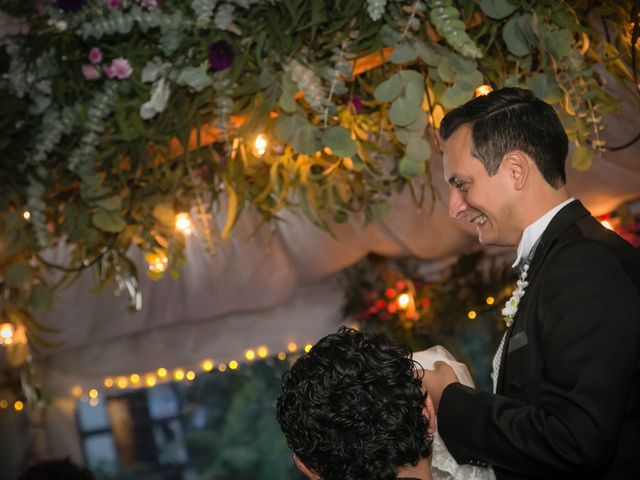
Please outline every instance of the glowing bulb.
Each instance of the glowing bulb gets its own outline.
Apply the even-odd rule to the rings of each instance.
[[[469,311],[467,317],[472,320],[476,318],[477,317],[477,313],[476,312],[472,310],[473,311]]]
[[[74,386],[71,391],[72,395],[75,397],[80,397],[82,394],[82,388],[79,386]]]
[[[306,346],[305,344],[304,351],[308,353],[312,348],[312,345],[311,344],[307,344]]]
[[[18,400],[14,404],[14,409],[17,411],[22,411],[24,407],[24,406],[23,402]]]
[[[97,398],[98,397],[98,393],[97,389],[91,389],[89,392],[89,397],[93,399]]]
[[[204,371],[209,372],[213,369],[214,363],[212,360],[208,359],[207,359],[202,362],[202,367]]]
[[[189,236],[192,232],[192,227],[189,215],[186,213],[180,213],[176,215],[175,225],[177,230],[181,231],[184,235]]]
[[[284,352],[279,352],[277,356],[278,359],[282,361],[286,359],[286,353]]]
[[[3,409],[7,409],[8,407],[8,401],[6,399],[2,399],[1,401],[0,399],[0,408]]]
[[[11,323],[2,323],[0,326],[0,344],[8,345],[13,343],[13,339],[15,332],[15,326]]]
[[[254,145],[254,152],[257,156],[261,156],[266,152],[266,148],[268,144],[266,137],[264,134],[259,134],[256,138]]]
[[[268,354],[268,348],[265,346],[260,346],[257,351],[259,357],[262,358],[266,358]]]
[[[408,293],[403,293],[398,297],[397,302],[399,308],[403,310],[407,308],[410,302],[410,297]]]
[[[161,378],[165,378],[167,375],[167,370],[164,368],[159,368],[157,371],[157,375]]]
[[[168,265],[168,259],[166,256],[162,255],[147,254],[146,259],[149,265],[148,266],[149,270],[155,273],[161,273],[165,271]]]
[[[126,378],[124,377],[119,377],[116,383],[117,383],[117,385],[120,389],[124,389],[128,386],[128,382]]]
[[[253,360],[255,357],[255,352],[252,350],[250,349],[245,352],[245,358],[248,360]]]
[[[611,223],[607,220],[602,220],[600,223],[606,228],[610,230],[614,230],[614,229]]]
[[[239,366],[237,361],[233,360],[229,362],[229,368],[232,370],[236,370],[238,367]]]
[[[225,364],[221,364],[218,366],[218,370],[221,372],[225,372],[227,370],[227,366]]]
[[[183,380],[185,376],[185,374],[183,370],[179,369],[174,372],[174,378],[177,380]]]
[[[494,297],[490,296],[488,298],[487,296],[486,302],[488,305],[492,305],[496,302],[495,301]]]
[[[113,387],[114,383],[114,381],[112,378],[108,377],[109,378],[105,378],[104,382],[104,386],[108,388],[109,388]]]
[[[196,375],[195,376],[195,372],[191,371],[188,371],[186,374],[186,379],[190,381],[194,380]]]
[[[288,351],[293,353],[294,352],[298,349],[297,344],[293,342],[290,342],[287,346]]]
[[[475,97],[482,96],[486,95],[493,91],[493,88],[489,85],[485,85],[478,86],[475,90],[474,95]]]
[[[146,377],[145,382],[148,387],[152,387],[156,385],[157,381],[155,377],[156,376],[150,375]]]
[[[30,212],[27,210],[26,209],[23,213],[23,218],[28,221],[30,220],[31,216]]]
[[[130,380],[132,384],[136,384],[140,381],[140,377],[139,375],[134,373],[135,374],[130,375]]]

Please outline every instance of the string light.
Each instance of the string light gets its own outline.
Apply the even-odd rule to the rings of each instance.
[[[179,381],[184,379],[185,375],[185,372],[181,369],[177,369],[174,373],[174,378]]]
[[[166,256],[162,255],[147,254],[146,258],[149,265],[148,266],[149,270],[155,273],[161,273],[165,271],[168,265],[168,259]]]
[[[286,359],[286,353],[284,352],[279,352],[277,356],[278,359],[282,361]]]
[[[23,218],[28,221],[30,220],[31,216],[30,212],[27,210],[26,209],[23,213]]]
[[[227,370],[227,366],[223,363],[218,366],[218,370],[221,372],[225,372]]]
[[[104,379],[104,385],[106,388],[110,388],[113,387],[114,383],[114,381],[112,378],[108,377]]]
[[[233,360],[229,362],[229,368],[232,370],[236,370],[238,367],[239,366],[237,361]]]
[[[254,359],[255,357],[255,352],[252,350],[250,349],[245,352],[245,358],[250,361]]]
[[[17,411],[22,411],[24,407],[24,403],[22,401],[18,400],[14,402],[14,409]]]
[[[403,293],[398,297],[397,302],[398,307],[403,310],[407,309],[408,306],[410,302],[410,295],[407,293]]]
[[[140,376],[137,374],[135,373],[130,375],[130,380],[132,384],[136,384],[139,383],[140,379]]]
[[[266,358],[268,354],[268,350],[266,346],[260,346],[257,351],[260,358]]]
[[[472,311],[469,311],[467,315],[469,319],[473,320],[474,319],[477,317],[477,313],[475,311],[471,310]]]
[[[490,296],[486,298],[486,303],[489,305],[493,305],[495,302],[495,298],[491,296]]]
[[[194,371],[188,371],[185,376],[188,381],[192,381],[195,379],[196,375]]]
[[[160,368],[157,370],[157,374],[159,376],[157,377],[164,378],[167,376],[167,370],[164,368]]]
[[[254,147],[253,151],[256,156],[260,156],[264,155],[265,152],[268,144],[266,136],[263,134],[259,134],[256,138],[254,143]]]
[[[212,360],[208,359],[207,359],[202,362],[202,369],[206,372],[211,372],[214,366],[214,362]]]
[[[292,342],[289,342],[287,346],[288,351],[292,353],[296,351],[297,351],[298,348],[296,343]]]
[[[14,340],[15,328],[13,324],[8,322],[0,324],[0,344],[8,345],[12,344]]]
[[[152,387],[156,385],[157,381],[155,376],[151,375],[148,375],[145,380],[145,382],[148,387]]]
[[[307,344],[306,346],[305,344],[304,351],[308,353],[312,348],[312,345],[311,344]]]
[[[190,218],[188,214],[183,212],[176,215],[175,223],[176,229],[182,232],[186,236],[191,235],[192,231],[192,226]]]
[[[0,409],[7,409],[8,407],[8,401],[6,399],[2,399],[1,401],[0,399]]]
[[[98,393],[97,389],[91,389],[89,392],[89,397],[93,399],[97,398],[98,397]]]
[[[475,97],[482,96],[486,95],[493,91],[493,88],[489,85],[484,84],[480,86],[475,89],[474,94]]]
[[[128,382],[126,378],[124,377],[119,377],[116,383],[117,383],[118,388],[123,389],[127,388],[128,384]]]
[[[82,394],[82,388],[79,386],[74,386],[71,391],[72,395],[75,397],[80,397]]]

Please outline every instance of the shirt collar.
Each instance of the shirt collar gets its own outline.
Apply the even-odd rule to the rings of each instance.
[[[520,263],[523,258],[527,258],[530,254],[532,249],[556,214],[566,205],[575,200],[575,198],[571,197],[550,210],[526,228],[523,233],[521,240],[518,246],[516,260],[512,266],[514,268]]]

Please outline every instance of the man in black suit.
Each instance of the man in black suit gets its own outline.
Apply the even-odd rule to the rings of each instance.
[[[449,210],[453,217],[475,224],[481,244],[518,246],[519,285],[503,311],[508,327],[494,360],[494,393],[484,392],[460,385],[448,365],[438,364],[435,372],[427,372],[423,380],[436,406],[439,432],[458,463],[492,464],[498,479],[586,478],[619,479],[640,479],[640,255],[629,243],[600,225],[566,189],[564,165],[569,141],[553,108],[522,88],[504,88],[474,99],[449,113],[440,126],[445,177],[450,186]]]

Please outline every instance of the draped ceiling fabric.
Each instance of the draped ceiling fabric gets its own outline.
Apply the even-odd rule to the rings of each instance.
[[[195,368],[204,357],[218,361],[241,360],[246,349],[264,345],[273,353],[284,350],[289,341],[304,345],[335,329],[340,322],[341,292],[337,273],[371,252],[389,256],[417,256],[436,264],[477,246],[474,226],[449,219],[446,205],[447,189],[442,173],[441,158],[433,156],[431,167],[438,198],[433,206],[428,197],[422,209],[416,208],[408,191],[391,199],[391,213],[382,221],[364,228],[360,216],[347,223],[333,226],[335,238],[311,225],[305,218],[285,211],[275,228],[264,227],[256,232],[257,217],[249,212],[243,214],[230,241],[221,245],[215,257],[206,253],[197,235],[187,238],[187,261],[178,280],[167,278],[155,282],[141,274],[142,310],[136,313],[127,311],[127,293],[115,298],[112,286],[99,293],[91,293],[96,283],[91,272],[84,272],[78,281],[58,295],[53,311],[39,319],[47,324],[59,328],[61,333],[51,338],[64,341],[63,348],[38,353],[40,369],[57,396],[67,396],[74,384],[86,389],[101,385],[105,376],[150,372],[159,368]],[[580,172],[568,167],[568,184],[572,193],[583,201],[595,215],[607,213],[622,203],[640,197],[640,145],[639,141],[631,147],[596,158],[588,171]],[[608,115],[604,138],[612,145],[624,144],[640,131],[637,103],[626,102],[618,114]],[[48,252],[48,260],[64,263],[64,248]],[[136,258],[139,271],[144,272],[147,265],[139,253]]]

